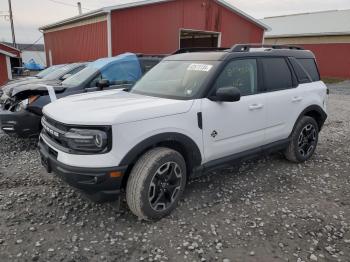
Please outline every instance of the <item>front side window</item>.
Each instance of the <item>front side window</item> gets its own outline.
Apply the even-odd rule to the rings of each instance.
[[[133,88],[131,92],[134,93],[152,96],[179,99],[192,99],[199,93],[210,74],[210,73],[214,71],[219,62],[217,61],[172,61],[166,60],[157,65],[144,76]]]
[[[261,58],[262,63],[263,75],[264,79],[264,83],[266,91],[277,91],[282,90],[289,89],[293,87],[292,74],[288,65],[284,58]]]
[[[218,78],[215,85],[215,90],[222,87],[235,87],[239,89],[242,96],[246,96],[255,94],[258,92],[257,75],[257,63],[255,59],[248,59],[244,60],[235,60],[228,63],[228,64],[221,73]]]

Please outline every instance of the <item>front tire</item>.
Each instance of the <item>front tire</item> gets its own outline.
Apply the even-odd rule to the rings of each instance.
[[[171,213],[171,212],[176,206],[184,190],[186,183],[186,164],[184,159],[181,154],[174,150],[167,148],[155,148],[147,152],[137,161],[130,174],[127,185],[126,194],[127,204],[132,212],[141,219],[148,220],[154,220],[159,219]]]
[[[315,119],[308,116],[303,116],[299,121],[295,127],[292,134],[290,143],[284,154],[287,159],[293,162],[298,163],[304,162],[310,159],[313,155],[316,149],[318,141],[319,131],[318,125]]]

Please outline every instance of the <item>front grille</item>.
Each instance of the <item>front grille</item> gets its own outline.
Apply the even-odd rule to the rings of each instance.
[[[94,154],[105,154],[111,150],[112,142],[112,135],[110,126],[74,126],[66,124],[61,123],[48,117],[44,115],[41,121],[42,125],[42,131],[41,135],[48,145],[60,151],[71,154],[87,155]],[[106,132],[108,139],[108,145],[101,150],[87,150],[89,149],[84,150],[80,150],[72,148],[71,140],[66,137],[66,135],[72,128],[83,129],[91,129],[100,130]]]
[[[56,121],[46,116],[45,115],[42,119],[42,134],[48,142],[52,144],[59,149],[65,152],[68,152],[69,150],[68,146],[66,142],[63,138],[65,134],[69,131],[69,127],[68,127],[63,124]]]

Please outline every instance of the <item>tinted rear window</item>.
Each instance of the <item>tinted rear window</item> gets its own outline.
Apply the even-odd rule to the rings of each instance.
[[[298,59],[299,62],[309,74],[311,77],[313,81],[319,81],[320,79],[319,73],[317,68],[316,63],[314,59]]]
[[[264,81],[264,86],[265,84],[266,91],[275,91],[287,89],[292,88],[293,85],[292,80],[292,75],[288,65],[285,59],[283,58],[264,58],[260,61],[262,61]]]

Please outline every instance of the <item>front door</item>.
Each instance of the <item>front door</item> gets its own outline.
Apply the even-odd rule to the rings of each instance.
[[[235,154],[259,147],[265,143],[266,111],[266,107],[265,94],[260,94],[259,89],[257,63],[256,59],[243,59],[241,60],[233,60],[227,64],[217,79],[212,92],[214,93],[218,88],[232,86],[239,88],[241,92],[241,100],[237,102],[221,102],[213,101],[207,98],[203,99],[202,103],[203,125],[203,135],[205,158],[206,162]]]

